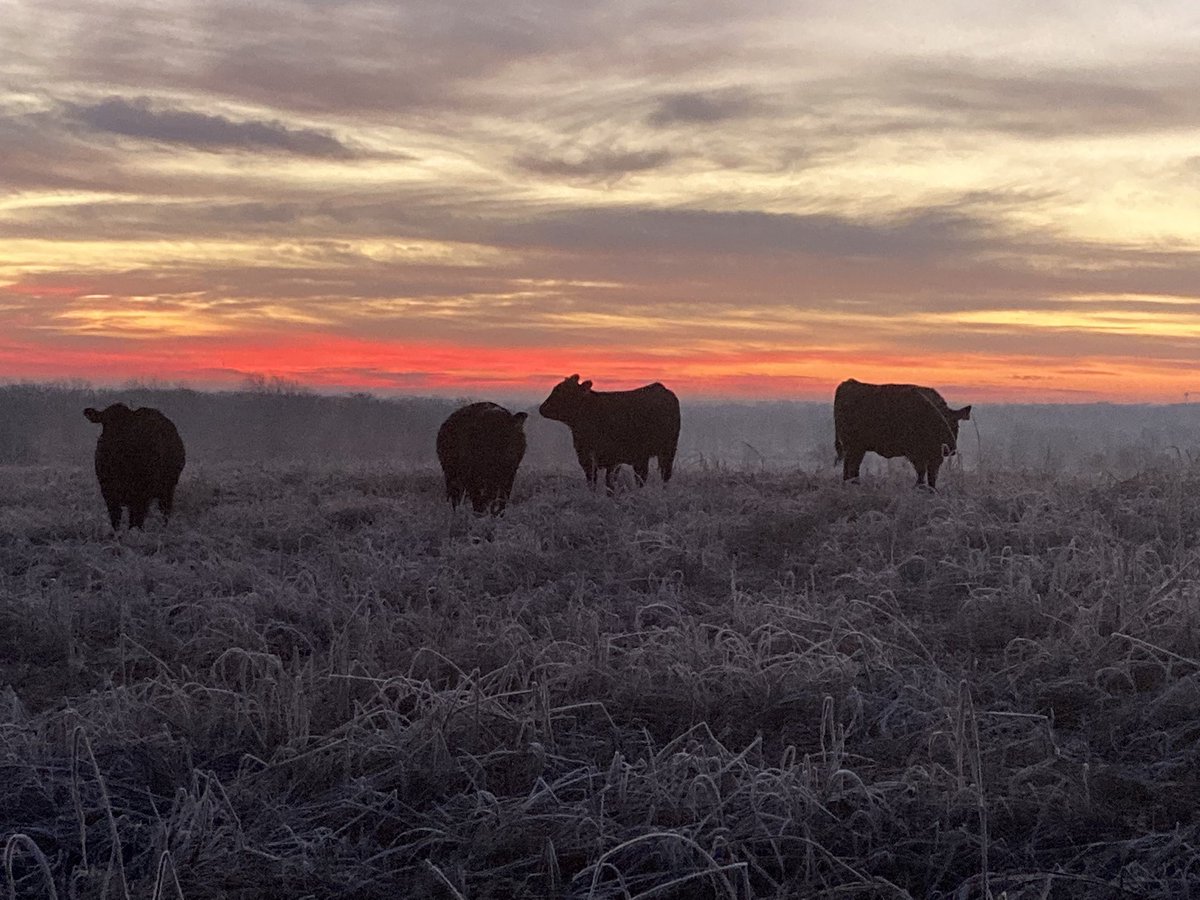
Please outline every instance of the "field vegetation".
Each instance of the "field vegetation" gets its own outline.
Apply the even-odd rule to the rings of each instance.
[[[1190,461],[1198,443],[1125,420],[1126,445],[1067,447],[1053,467],[1034,445],[1023,465],[984,439],[934,495],[915,491],[903,466],[876,465],[860,485],[842,485],[821,435],[793,448],[792,464],[771,460],[762,437],[750,458],[703,449],[700,429],[672,484],[594,496],[552,447],[519,472],[513,504],[499,520],[449,511],[429,462],[369,454],[225,453],[176,414],[191,454],[172,523],[112,537],[87,459],[95,436],[74,406],[87,389],[50,395],[80,421],[64,426],[62,455],[0,465],[0,837],[5,885],[16,897],[432,897],[436,898],[1181,897],[1200,895],[1200,537],[1200,467]],[[762,415],[733,407],[703,416]],[[793,424],[770,419],[785,444]]]

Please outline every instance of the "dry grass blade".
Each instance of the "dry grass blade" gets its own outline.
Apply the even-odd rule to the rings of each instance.
[[[970,762],[970,772],[978,810],[980,835],[980,876],[983,898],[991,900],[989,847],[990,843],[988,820],[988,808],[985,795],[982,755],[977,715],[968,682],[964,679],[959,682],[959,740],[963,743]]]
[[[14,873],[14,862],[19,848],[23,847],[32,855],[38,866],[43,878],[46,895],[53,900],[57,900],[57,890],[49,862],[37,844],[28,835],[17,833],[10,836],[5,843],[4,856],[4,867],[10,900],[16,900],[16,879]]]
[[[437,865],[430,861],[426,860],[425,864],[429,870],[436,876],[438,880],[451,894],[457,900],[467,900],[464,894],[458,890],[446,875]]]
[[[594,897],[602,870],[606,866],[613,866],[611,859],[624,851],[640,844],[658,840],[677,842],[693,851],[710,866],[696,873],[711,877],[717,881],[731,900],[738,900],[736,889],[725,873],[730,870],[742,871],[743,865],[722,866],[706,851],[693,840],[684,835],[672,832],[651,832],[630,839],[608,850],[589,868],[593,869],[592,876],[587,896],[590,900]],[[580,876],[587,874],[586,869],[580,872]],[[657,887],[665,889],[665,885]]]
[[[160,856],[159,864],[157,868],[155,882],[151,896],[151,900],[162,900],[167,885],[166,876],[169,871],[172,885],[179,900],[185,900],[185,895],[179,882],[177,873],[173,859],[169,851],[164,851]]]
[[[111,844],[110,857],[103,885],[102,896],[106,896],[113,871],[115,871],[124,900],[129,900],[129,890],[126,878],[120,835],[114,815],[110,796],[90,741],[82,725],[75,727],[72,736],[72,773],[77,773],[81,746],[86,751],[100,796],[100,802],[108,825]],[[79,796],[78,788],[75,788],[75,797]],[[80,827],[82,831],[83,824],[81,819]],[[78,811],[82,816],[82,807]]]

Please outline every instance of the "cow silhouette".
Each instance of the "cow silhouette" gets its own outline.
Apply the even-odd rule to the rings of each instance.
[[[185,464],[185,448],[174,423],[156,408],[131,409],[123,403],[115,403],[101,411],[91,408],[84,409],[86,419],[103,426],[95,449],[95,471],[114,532],[119,529],[124,507],[129,510],[129,527],[143,528],[150,503],[156,500],[165,520],[171,515],[176,486]]]
[[[670,481],[680,430],[680,409],[677,395],[658,382],[632,390],[608,392],[594,391],[590,380],[581,382],[576,373],[559,383],[538,409],[543,417],[565,423],[570,428],[577,457],[590,486],[594,489],[599,470],[604,469],[606,489],[613,492],[617,467],[623,464],[631,465],[638,485],[643,485],[648,476],[650,457],[656,457],[663,483]]]
[[[436,440],[436,452],[445,477],[446,496],[454,509],[467,497],[477,515],[489,511],[495,514],[503,512],[510,496],[516,473],[526,450],[524,427],[526,412],[511,413],[497,403],[477,402],[458,409],[445,420],[439,429]]]
[[[868,451],[887,458],[905,456],[916,469],[918,488],[928,482],[929,489],[936,489],[937,476],[944,458],[956,453],[959,423],[970,418],[971,406],[952,410],[935,389],[910,384],[867,384],[850,379],[837,386],[834,399],[835,447],[838,461],[843,461],[843,480],[858,479],[862,460]]]

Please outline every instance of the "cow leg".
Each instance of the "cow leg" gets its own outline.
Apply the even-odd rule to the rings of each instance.
[[[942,461],[941,457],[933,457],[928,464],[928,485],[931,490],[936,490],[936,484]]]
[[[912,460],[916,473],[917,478],[915,487],[919,488],[924,486],[926,480],[928,468],[928,463],[923,460]],[[936,479],[936,475],[933,477]]]
[[[514,469],[511,475],[503,479],[497,491],[492,505],[492,509],[495,514],[499,515],[505,510],[508,500],[511,495],[513,485],[515,478],[516,470]]]
[[[460,482],[460,495],[469,501],[475,514],[480,515],[486,512],[490,503],[491,495],[485,484],[481,483],[476,475],[473,474]]]
[[[673,470],[673,464],[677,449],[675,444],[672,444],[658,455],[658,466],[662,480],[664,484],[670,480]]]
[[[140,497],[135,500],[131,501],[129,505],[129,522],[130,528],[144,528],[145,520],[149,509],[150,499]]]
[[[503,484],[497,480],[490,480],[480,488],[480,497],[484,511],[494,516],[503,510],[504,504]]]
[[[843,480],[858,480],[860,476],[860,469],[866,450],[855,450],[847,451],[844,460],[843,467]]]
[[[642,487],[648,478],[649,466],[649,459],[648,457],[633,464],[633,469],[637,486]]]
[[[491,499],[487,491],[477,486],[473,486],[470,492],[472,507],[476,515],[482,515],[489,510]]]
[[[105,502],[109,516],[110,522],[114,532],[119,530],[122,516],[122,504],[114,498],[105,497]]]
[[[597,479],[597,474],[598,468],[594,454],[585,452],[581,450],[577,450],[577,458],[585,474],[590,489],[595,490]]]
[[[173,501],[175,489],[174,484],[164,489],[157,500],[158,505],[164,517],[164,521],[168,521],[173,509]]]
[[[605,483],[607,495],[612,496],[615,492],[617,475],[619,468],[618,464],[613,466],[605,467]]]
[[[457,509],[458,505],[462,502],[465,492],[461,485],[453,478],[447,475],[445,479],[445,496],[450,503],[453,509]]]

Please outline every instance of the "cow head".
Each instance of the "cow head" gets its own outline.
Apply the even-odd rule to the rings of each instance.
[[[563,422],[569,425],[576,420],[582,408],[582,404],[592,388],[591,380],[580,382],[580,376],[576,374],[564,379],[554,388],[549,396],[539,407],[539,413],[546,418]]]
[[[948,443],[944,443],[942,449],[944,458],[957,454],[957,442],[959,431],[959,422],[969,420],[971,409],[969,405],[957,410],[947,408],[942,412],[950,432],[950,439]]]
[[[89,407],[84,410],[84,416],[91,422],[102,425],[104,429],[110,428],[119,429],[133,419],[133,411],[123,403],[115,403],[102,410]]]
[[[523,428],[525,422],[529,414],[525,412],[517,412],[512,415],[512,418],[515,425]]]

